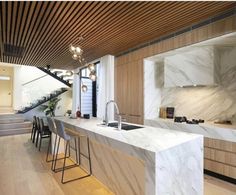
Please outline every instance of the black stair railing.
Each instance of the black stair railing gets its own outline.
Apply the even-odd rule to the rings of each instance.
[[[58,76],[58,75],[57,71],[53,72],[50,71],[50,69],[43,68],[41,67],[37,67],[37,68],[51,76],[61,82],[69,87],[72,87],[72,84],[68,81],[70,80],[65,80],[63,76]]]
[[[42,104],[43,104],[52,99],[55,98],[64,93],[69,90],[66,88],[62,88],[59,90],[54,91],[47,96],[45,96],[39,99],[34,103],[33,103],[29,106],[26,107],[21,110],[17,111],[19,112],[16,112],[22,114],[27,112],[37,107]]]

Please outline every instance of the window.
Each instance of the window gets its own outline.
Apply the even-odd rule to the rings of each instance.
[[[86,67],[80,70],[81,74],[80,80],[82,85],[84,85],[83,84],[87,86],[87,90],[88,91],[84,92],[80,89],[81,93],[80,94],[80,110],[82,114],[89,114],[94,117],[98,116],[97,115],[97,81],[93,81],[90,79],[89,78],[90,70]],[[100,62],[98,62],[96,63],[93,64],[96,66],[96,72],[97,74]]]

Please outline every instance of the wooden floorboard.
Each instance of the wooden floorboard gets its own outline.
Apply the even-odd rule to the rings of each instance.
[[[61,173],[52,173],[50,169],[50,164],[45,162],[45,156],[46,152],[47,140],[43,141],[42,151],[40,153],[30,141],[30,134],[23,134],[25,135],[20,135],[0,137],[0,194],[13,195],[60,195],[114,195],[110,191],[93,176],[77,181],[65,184],[60,184]],[[209,176],[205,176],[204,189],[205,195],[236,195],[236,185],[231,184]],[[83,174],[85,174],[78,168],[68,171],[66,177],[76,177]]]
[[[97,180],[93,176],[81,180],[65,184],[60,184],[61,173],[53,173],[50,169],[50,163],[45,163],[45,157],[47,142],[48,141],[44,140],[42,151],[40,153],[34,146],[29,139],[30,134],[26,134],[24,135],[8,136],[4,137],[0,137],[0,194],[11,195],[71,195],[112,195],[112,193],[104,186]],[[75,168],[70,171],[66,176],[68,179],[79,176],[83,174],[79,168]]]

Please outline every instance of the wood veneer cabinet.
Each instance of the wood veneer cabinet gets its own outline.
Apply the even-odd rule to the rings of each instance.
[[[236,179],[236,143],[232,142],[214,139],[206,138],[204,138],[204,167],[205,169],[222,175]]]
[[[205,25],[174,37],[147,46],[133,51],[115,58],[115,99],[118,103],[120,110],[121,108],[122,117],[129,122],[133,122],[143,124],[143,118],[144,114],[143,107],[143,62],[144,58],[145,58],[165,52],[188,45],[189,45],[212,38],[232,32],[236,32],[236,16],[234,15],[215,22],[210,24]]]
[[[143,66],[142,61],[138,60],[140,61],[132,61],[128,63],[124,63],[116,64],[115,69],[115,99],[119,107],[122,118],[125,121],[133,123],[143,124],[143,86]]]

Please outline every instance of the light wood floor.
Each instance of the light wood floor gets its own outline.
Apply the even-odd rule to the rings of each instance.
[[[0,137],[0,194],[3,195],[70,195],[114,195],[108,189],[92,176],[81,180],[65,184],[61,184],[60,181],[61,173],[52,173],[50,169],[50,163],[45,163],[45,157],[47,142],[45,139],[41,153],[36,149],[29,139],[30,135],[28,134],[21,135]],[[205,195],[236,195],[236,186],[208,176],[205,176]],[[70,177],[81,175],[82,174],[81,169],[77,168],[65,176]]]

